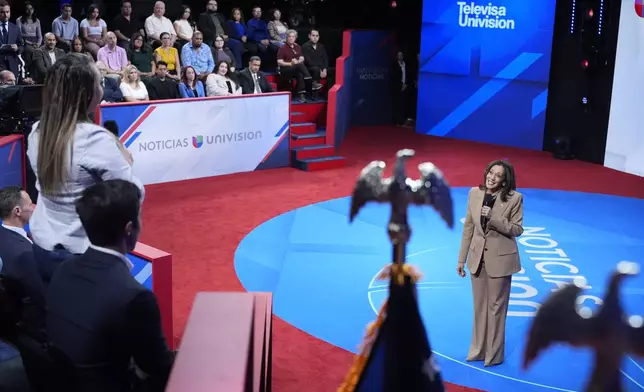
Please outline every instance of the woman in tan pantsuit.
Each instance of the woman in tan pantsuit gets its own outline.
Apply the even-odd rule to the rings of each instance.
[[[509,162],[498,160],[490,163],[485,170],[483,184],[470,190],[458,262],[457,271],[462,278],[466,276],[466,262],[471,275],[474,309],[473,332],[467,361],[484,361],[485,366],[499,365],[504,359],[505,337],[505,326],[509,300],[512,274],[519,272],[521,268],[516,239],[523,233],[523,195],[516,191],[516,186],[514,169]]]

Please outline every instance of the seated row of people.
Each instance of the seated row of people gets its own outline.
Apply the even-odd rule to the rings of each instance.
[[[276,91],[264,74],[260,71],[261,61],[260,57],[251,57],[248,68],[235,73],[226,61],[220,61],[216,66],[215,72],[208,74],[205,78],[201,78],[197,71],[191,66],[184,67],[179,83],[169,76],[168,67],[165,62],[160,61],[155,64],[155,76],[143,78],[141,74],[134,65],[127,66],[121,78],[110,77],[106,66],[101,61],[96,63],[103,75],[102,84],[104,92],[103,103],[132,102],[213,96],[230,96],[246,94],[258,94]]]

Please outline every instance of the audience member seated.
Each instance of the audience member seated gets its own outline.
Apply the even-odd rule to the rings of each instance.
[[[234,72],[239,65],[236,61],[234,56],[229,48],[225,47],[225,40],[223,36],[215,37],[214,45],[212,49],[213,57],[215,63],[218,63],[222,61],[226,61],[230,66],[230,70]]]
[[[135,33],[140,33],[142,37],[144,33],[143,25],[138,18],[132,16],[132,3],[128,0],[123,0],[121,3],[120,14],[115,17],[109,25],[110,30],[114,32],[117,37],[117,45],[125,49],[129,47],[131,43],[131,40]]]
[[[178,50],[172,46],[172,36],[168,33],[161,33],[161,46],[154,51],[155,60],[156,62],[163,61],[167,66],[168,73],[167,77],[176,81],[180,81],[181,69],[181,65]]]
[[[18,306],[21,310],[20,320],[28,330],[40,330],[44,325],[45,289],[34,258],[32,242],[28,237],[25,227],[28,223],[34,210],[33,202],[27,193],[19,187],[7,187],[0,190],[0,256],[4,265],[0,273],[3,278],[8,278],[14,283],[6,287],[9,296]]]
[[[125,69],[122,81],[120,85],[120,89],[126,102],[130,102],[149,101],[149,98],[146,86],[144,84],[141,80],[138,70],[134,65],[128,65]]]
[[[45,33],[45,43],[41,48],[34,52],[33,56],[32,76],[38,84],[44,83],[47,71],[56,61],[65,56],[65,52],[61,49],[57,48],[55,35],[52,33]]]
[[[133,183],[121,180],[108,180],[86,188],[76,203],[76,210],[90,243],[89,248],[84,253],[63,264],[57,269],[47,290],[46,330],[51,342],[66,358],[70,364],[70,377],[77,391],[106,392],[139,390],[164,391],[175,357],[167,346],[162,330],[160,312],[155,294],[137,282],[131,273],[132,264],[125,255],[135,247],[141,228],[140,214],[142,193]],[[136,388],[132,388],[133,381],[138,384]]]
[[[228,21],[229,27],[229,40],[237,41],[240,42],[243,47],[244,51],[248,52],[251,56],[257,54],[257,49],[256,45],[249,41],[247,37],[247,27],[244,18],[243,13],[240,8],[233,8],[231,15],[231,19],[232,20]],[[239,59],[238,66],[241,67],[242,63],[242,59]]]
[[[214,39],[222,35],[225,41],[225,42],[230,49],[238,64],[241,64],[241,58],[244,48],[240,41],[229,39],[229,27],[224,15],[217,12],[218,8],[218,4],[216,0],[208,0],[206,8],[206,11],[199,16],[197,24],[197,29],[203,33],[204,40],[210,47],[214,46]]]
[[[179,90],[181,97],[186,98],[204,97],[205,95],[204,87],[202,81],[198,80],[196,70],[191,66],[185,66],[181,69],[183,70],[183,75],[181,83],[179,83]]]
[[[79,24],[77,20],[72,17],[72,6],[68,3],[62,4],[61,12],[61,16],[57,17],[52,23],[52,31],[56,37],[58,47],[66,51],[66,52],[70,51],[74,40],[79,37]]]
[[[22,53],[24,49],[23,42],[19,27],[9,21],[11,12],[9,4],[4,0],[0,0],[0,39],[1,43],[0,50],[0,69],[12,71],[17,78],[20,74],[19,69],[21,62],[19,57]]]
[[[84,43],[85,48],[96,60],[99,49],[106,45],[105,41],[107,32],[107,25],[105,21],[100,18],[98,6],[92,4],[87,9],[87,18],[82,20],[80,24],[80,35]]]
[[[115,78],[106,77],[107,71],[107,67],[103,62],[97,61],[96,65],[98,69],[101,74],[101,86],[103,89],[103,95],[101,103],[113,103],[122,102],[124,99],[123,95],[119,87],[120,81],[119,79]]]
[[[182,7],[183,11],[180,19],[175,20],[173,24],[175,32],[177,35],[177,42],[176,47],[181,48],[186,44],[192,40],[193,35],[195,31],[195,25],[191,18],[191,10],[188,6],[184,5]]]
[[[304,63],[304,58],[301,47],[295,42],[297,37],[297,31],[290,29],[287,33],[287,40],[285,45],[280,48],[277,54],[277,58],[280,75],[286,78],[296,80],[296,93],[300,95],[300,100],[306,101],[307,95],[310,97],[312,90],[318,90],[322,87],[320,83],[313,80],[307,68]]]
[[[261,64],[261,59],[257,56],[252,56],[249,61],[249,67],[239,72],[237,76],[243,94],[257,94],[275,92],[274,89],[260,70]]]
[[[221,61],[217,63],[216,72],[209,75],[206,82],[207,96],[227,96],[242,95],[242,90],[234,73],[230,70],[229,65],[226,61]]]
[[[192,66],[197,73],[198,77],[203,79],[214,70],[215,63],[213,57],[213,51],[207,44],[203,43],[203,35],[200,31],[196,31],[192,37],[192,41],[185,44],[182,49],[181,54],[181,59],[183,66]]]
[[[146,85],[150,100],[155,100],[176,99],[181,97],[178,90],[178,85],[176,81],[168,77],[168,65],[163,61],[158,61],[156,65],[156,76],[146,81]]]
[[[133,35],[126,51],[127,55],[128,61],[138,69],[139,73],[142,78],[149,78],[155,76],[155,62],[152,47],[145,43],[143,35],[137,31]]]
[[[270,35],[269,35],[266,22],[261,19],[262,11],[260,7],[254,7],[252,12],[253,18],[247,22],[247,34],[248,40],[256,45],[258,53],[264,63],[273,58],[268,56],[274,56],[278,49],[276,45],[270,42]]]
[[[144,26],[146,34],[148,39],[148,43],[152,45],[153,48],[157,48],[163,44],[163,33],[168,33],[170,40],[169,46],[173,46],[177,37],[172,23],[169,19],[165,17],[165,3],[161,1],[156,1],[154,8],[154,13],[146,19]]]
[[[72,42],[72,48],[70,52],[71,53],[76,53],[84,55],[88,57],[93,61],[94,61],[94,59],[91,54],[86,51],[82,42],[80,38],[75,38]]]
[[[39,49],[43,42],[43,35],[40,20],[35,16],[33,4],[29,1],[24,2],[24,11],[22,15],[16,19],[16,24],[20,31],[24,44],[24,50],[22,57],[25,63],[25,67],[30,70],[34,52]]]
[[[10,86],[15,85],[17,84],[17,80],[15,75],[11,71],[7,70],[3,70],[1,71],[0,72],[0,85],[5,86]]]
[[[314,81],[319,81],[323,79],[327,79],[327,91],[334,83],[334,68],[329,67],[329,60],[328,55],[323,45],[319,43],[320,35],[319,31],[314,29],[309,34],[309,40],[302,47],[302,52],[304,56],[306,65]]]
[[[271,43],[279,47],[283,46],[286,42],[286,35],[288,28],[288,26],[286,22],[281,21],[281,13],[279,9],[274,9],[270,11],[270,20],[267,25],[267,28]]]
[[[122,48],[116,45],[116,35],[112,32],[108,32],[106,35],[106,45],[99,49],[97,59],[107,65],[107,77],[121,78],[123,74],[123,71],[128,64],[128,61],[126,51]]]

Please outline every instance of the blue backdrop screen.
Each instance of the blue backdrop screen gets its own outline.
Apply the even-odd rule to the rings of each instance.
[[[484,1],[424,0],[418,91],[418,112],[416,129],[419,133],[534,149],[542,149],[555,8],[555,0],[504,0]]]

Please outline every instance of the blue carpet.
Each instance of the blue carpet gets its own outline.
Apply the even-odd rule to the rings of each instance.
[[[557,285],[572,281],[577,276],[584,276],[591,286],[585,293],[584,304],[591,306],[603,296],[607,277],[620,260],[644,262],[644,235],[640,225],[644,220],[644,200],[595,194],[546,190],[524,189],[524,232],[519,244],[524,271],[514,276],[507,328],[505,364],[487,369],[480,364],[464,362],[470,341],[472,306],[470,280],[458,278],[455,271],[462,228],[462,222],[450,231],[431,208],[411,207],[410,217],[413,233],[408,249],[408,263],[418,266],[425,276],[418,286],[420,307],[428,329],[428,333],[447,381],[495,392],[516,391],[581,391],[590,368],[592,352],[560,346],[551,349],[526,372],[520,366],[527,330],[535,309]],[[257,227],[242,240],[235,254],[235,270],[246,290],[274,292],[274,312],[282,319],[316,337],[349,351],[356,352],[367,324],[375,319],[375,313],[387,296],[387,282],[376,281],[375,277],[389,260],[391,249],[386,232],[389,206],[372,204],[362,210],[353,224],[348,223],[349,197],[310,205],[278,216]],[[622,293],[624,305],[629,313],[644,314],[644,275],[627,280]],[[641,361],[626,357],[622,367],[627,391],[644,390],[644,369]],[[468,188],[454,188],[455,216],[464,218]]]

